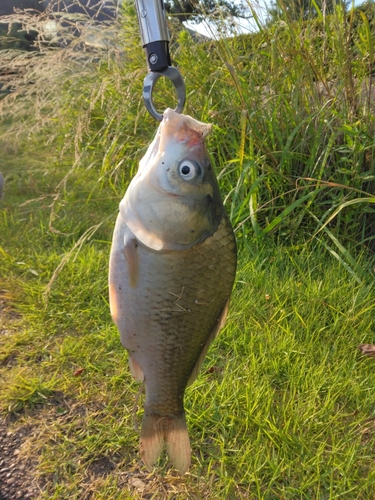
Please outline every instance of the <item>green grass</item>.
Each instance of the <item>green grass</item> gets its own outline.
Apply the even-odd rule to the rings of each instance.
[[[154,474],[149,474],[141,464],[138,449],[139,432],[134,430],[133,404],[139,387],[130,377],[125,352],[110,318],[107,295],[107,269],[111,235],[118,201],[110,189],[98,189],[95,178],[86,178],[85,187],[92,194],[90,202],[83,202],[84,194],[78,188],[65,207],[63,228],[71,237],[48,231],[50,211],[44,200],[57,180],[52,173],[50,178],[43,177],[31,187],[10,181],[1,212],[2,242],[1,293],[8,305],[20,314],[16,318],[5,315],[1,320],[8,333],[0,335],[0,408],[13,429],[28,423],[33,429],[24,452],[37,457],[37,473],[45,486],[44,499],[100,498],[107,499],[139,498],[139,494],[131,484],[135,477],[142,480],[149,498],[274,499],[372,498],[375,494],[374,448],[375,396],[375,372],[372,359],[360,357],[357,344],[374,342],[373,277],[360,283],[334,258],[316,242],[299,250],[251,239],[239,253],[239,268],[227,325],[211,349],[198,379],[186,393],[186,411],[193,452],[192,467],[185,477],[177,478],[164,456]],[[64,254],[73,248],[81,236],[82,220],[93,224],[107,220],[67,263],[54,283],[46,301],[45,287]],[[363,256],[363,264],[371,262]]]

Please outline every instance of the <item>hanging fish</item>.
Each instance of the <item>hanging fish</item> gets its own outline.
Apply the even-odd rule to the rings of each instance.
[[[122,201],[113,236],[109,269],[109,288],[111,315],[120,332],[122,345],[128,350],[130,370],[136,380],[145,382],[146,396],[140,441],[141,458],[149,469],[155,464],[165,444],[169,456],[176,469],[183,475],[189,467],[191,454],[189,438],[185,420],[183,400],[186,387],[195,380],[211,343],[225,323],[236,270],[236,244],[232,228],[222,202],[217,180],[213,171],[205,144],[205,140],[212,126],[197,121],[191,117],[167,109],[154,139],[140,163],[138,172],[131,182]]]

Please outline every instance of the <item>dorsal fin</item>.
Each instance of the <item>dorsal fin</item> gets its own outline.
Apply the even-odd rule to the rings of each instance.
[[[208,349],[212,342],[217,336],[221,329],[224,327],[229,308],[229,298],[225,304],[222,310],[215,326],[208,338],[198,359],[189,377],[188,381],[187,386],[191,385],[195,380],[200,370],[207,353]]]

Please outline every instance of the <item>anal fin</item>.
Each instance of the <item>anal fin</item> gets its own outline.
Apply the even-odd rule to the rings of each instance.
[[[128,361],[130,370],[133,377],[136,381],[143,382],[144,380],[144,374],[142,369],[140,366],[129,354]]]

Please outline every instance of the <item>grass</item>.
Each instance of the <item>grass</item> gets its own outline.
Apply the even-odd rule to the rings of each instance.
[[[201,374],[186,396],[186,411],[193,452],[193,463],[188,475],[181,479],[170,469],[164,456],[154,474],[147,473],[140,461],[138,450],[138,432],[134,430],[133,404],[139,387],[130,377],[125,353],[110,318],[107,295],[107,269],[111,235],[118,200],[109,190],[99,189],[94,176],[85,182],[86,189],[92,192],[92,203],[82,203],[82,193],[77,191],[65,208],[65,230],[74,234],[66,237],[48,230],[50,212],[44,197],[57,180],[52,177],[20,189],[16,182],[10,182],[1,212],[2,240],[1,295],[19,314],[16,319],[4,315],[0,348],[0,408],[13,429],[29,424],[35,430],[28,438],[24,453],[37,457],[37,474],[46,491],[39,498],[51,499],[74,498],[140,498],[141,494],[134,486],[134,478],[139,479],[148,498],[269,498],[371,498],[375,493],[375,477],[373,468],[375,375],[372,359],[361,357],[357,348],[360,343],[374,343],[373,279],[360,283],[334,258],[317,243],[297,249],[251,240],[240,253],[239,267],[228,324],[209,352]],[[45,287],[64,253],[79,240],[81,220],[100,221],[109,219],[67,264],[53,285],[46,303]]]
[[[126,357],[108,311],[107,270],[111,237],[119,202],[156,127],[139,98],[145,69],[133,7],[127,4],[116,26],[103,26],[101,35],[113,41],[108,49],[82,49],[86,24],[74,24],[81,35],[63,49],[39,39],[38,52],[0,51],[0,62],[16,73],[21,66],[28,71],[16,81],[17,90],[0,100],[2,169],[7,187],[0,209],[0,304],[5,306],[0,322],[0,411],[10,429],[31,428],[21,452],[36,459],[35,473],[44,489],[39,499],[126,499],[130,498],[185,499],[367,499],[375,497],[374,453],[375,387],[373,360],[360,355],[357,345],[374,342],[374,187],[375,175],[373,93],[374,34],[375,16],[372,4],[345,12],[339,4],[332,15],[305,22],[290,20],[285,11],[280,22],[266,26],[258,17],[259,33],[199,45],[173,25],[172,55],[185,77],[188,91],[187,113],[215,124],[209,146],[239,246],[239,268],[227,325],[208,353],[201,375],[186,394],[186,411],[193,452],[192,466],[186,477],[178,478],[163,456],[155,473],[149,474],[140,462],[134,421],[140,421],[142,410],[133,407],[139,386],[130,378]],[[161,82],[157,100],[161,109],[171,102],[170,88]],[[30,13],[25,16],[27,27],[35,24]]]

